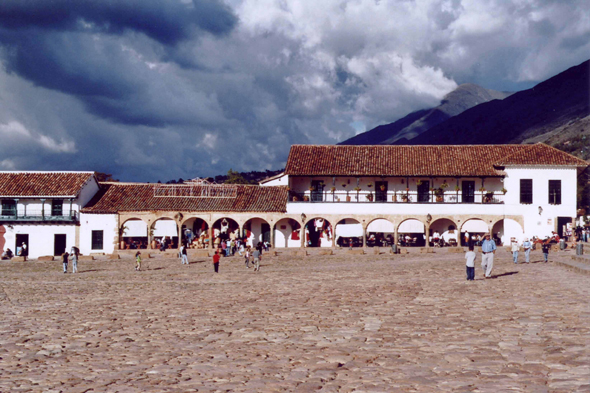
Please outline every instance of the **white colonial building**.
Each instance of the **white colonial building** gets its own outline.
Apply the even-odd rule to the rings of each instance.
[[[284,173],[261,182],[261,186],[220,185],[197,182],[180,185],[108,182],[98,183],[93,172],[0,172],[0,197],[2,204],[0,219],[0,249],[10,248],[15,252],[25,242],[31,257],[60,254],[71,246],[78,246],[83,254],[102,253],[109,254],[122,249],[157,248],[163,241],[170,248],[177,248],[181,240],[206,253],[226,238],[245,238],[250,245],[267,240],[274,248],[383,246],[394,244],[405,246],[464,245],[464,238],[491,233],[499,242],[506,243],[510,238],[545,237],[555,231],[561,234],[566,223],[574,223],[576,216],[577,177],[588,165],[585,161],[541,143],[533,145],[414,146],[329,146],[295,145],[291,149]]]
[[[263,186],[287,185],[290,191],[285,215],[295,218],[305,229],[305,236],[296,236],[302,245],[328,247],[347,245],[352,240],[354,245],[386,245],[395,241],[403,245],[430,245],[433,235],[439,235],[448,244],[462,244],[466,235],[491,233],[505,244],[512,236],[520,240],[524,237],[547,236],[553,231],[561,233],[564,224],[574,222],[576,214],[577,175],[589,165],[584,161],[540,142],[534,145],[378,146],[331,146],[298,145],[292,146],[284,174],[262,182]]]
[[[82,207],[86,205],[100,188],[93,172],[18,172],[0,172],[0,199],[1,203],[0,220],[0,247],[2,251],[9,248],[17,255],[23,244],[26,244],[28,256],[32,258],[50,255],[60,255],[66,250],[79,244],[80,229],[79,214]]]

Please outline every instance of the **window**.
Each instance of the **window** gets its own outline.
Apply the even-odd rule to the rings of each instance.
[[[92,250],[102,250],[103,248],[103,231],[101,230],[93,230],[92,233],[92,237],[91,242],[92,240],[92,244],[91,246]]]
[[[549,180],[549,204],[553,204],[557,205],[561,204],[561,180]]]
[[[520,203],[523,204],[532,204],[533,202],[533,183],[532,179],[521,179],[520,182]]]
[[[51,215],[54,216],[62,216],[63,214],[63,200],[58,199],[54,199],[53,201],[52,199],[52,206]]]
[[[12,200],[2,200],[2,204],[1,215],[4,216],[14,216],[16,213],[16,201]]]

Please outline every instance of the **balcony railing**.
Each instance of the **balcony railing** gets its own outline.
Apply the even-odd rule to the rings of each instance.
[[[25,211],[27,212],[2,209],[0,213],[0,221],[7,222],[7,221],[32,222],[37,222],[41,221],[46,222],[74,222],[78,220],[77,212],[73,211],[70,213],[58,215],[51,214],[51,211],[47,212],[39,211]]]
[[[461,192],[447,191],[442,195],[438,195],[434,192],[424,193],[419,193],[416,191],[372,191],[363,190],[359,191],[310,191],[300,192],[290,191],[289,202],[298,203],[433,203],[456,204],[504,204],[504,193],[500,191],[476,191],[471,195],[463,196]]]

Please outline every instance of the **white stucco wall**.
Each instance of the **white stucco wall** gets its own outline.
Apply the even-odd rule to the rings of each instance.
[[[147,224],[142,220],[136,219],[138,220],[129,220],[124,223],[123,226],[126,227],[122,235],[124,237],[147,237],[148,235]]]
[[[9,248],[16,254],[16,234],[29,234],[28,246],[29,258],[33,259],[42,256],[49,256],[54,255],[55,234],[66,234],[66,251],[76,245],[75,242],[76,225],[70,224],[4,224],[6,232],[4,235],[5,241],[4,249]],[[22,245],[18,244],[19,248]]]
[[[82,254],[87,255],[91,253],[98,253],[103,252],[106,254],[110,254],[114,252],[115,248],[115,242],[118,235],[118,214],[87,214],[81,213],[80,228],[80,250]],[[92,250],[92,230],[103,230],[103,249],[99,250]]]
[[[277,178],[268,181],[262,182],[259,183],[260,186],[287,186],[289,183],[289,176],[283,174],[283,175]]]

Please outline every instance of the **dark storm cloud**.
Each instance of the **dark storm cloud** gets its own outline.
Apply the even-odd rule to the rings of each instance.
[[[421,2],[385,0],[213,0],[29,1],[0,1],[0,169],[43,169],[96,170],[111,173],[123,180],[155,181],[221,174],[231,168],[239,170],[279,169],[284,165],[291,143],[336,143],[366,129],[395,120],[413,111],[434,105],[459,82],[475,82],[489,88],[509,90],[526,87],[588,58],[588,11],[583,0],[507,2],[500,0],[425,0]]]
[[[7,29],[18,30],[29,28],[78,31],[83,30],[113,34],[120,34],[128,30],[140,32],[163,44],[173,44],[191,37],[194,27],[216,35],[229,33],[235,26],[237,18],[224,3],[213,0],[195,0],[189,4],[163,0],[119,0],[115,1],[93,0],[4,0],[0,6],[0,25]]]

